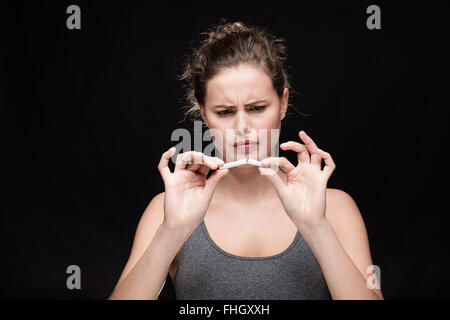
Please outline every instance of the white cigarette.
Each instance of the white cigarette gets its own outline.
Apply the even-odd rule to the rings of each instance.
[[[222,169],[231,168],[248,164],[256,166],[262,166],[262,163],[259,161],[251,159],[244,159],[240,160],[227,163],[223,166],[218,169]]]
[[[247,159],[244,159],[240,160],[227,163],[223,166],[218,169],[223,169],[235,167],[247,164]]]
[[[260,167],[261,165],[262,167],[262,162],[252,159],[248,159],[247,163],[248,161],[248,165],[249,164]]]

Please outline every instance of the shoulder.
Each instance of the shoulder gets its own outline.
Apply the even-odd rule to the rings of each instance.
[[[152,199],[145,210],[142,215],[141,220],[160,220],[163,218],[164,210],[164,206],[165,192],[161,192],[152,198]]]
[[[148,244],[155,234],[157,229],[163,221],[164,217],[164,192],[162,192],[153,197],[145,209],[140,218],[138,224],[136,232],[135,240],[137,240],[144,243],[144,245]]]
[[[355,201],[350,194],[342,190],[330,188],[326,188],[326,216],[330,223],[336,229],[349,229],[364,225],[362,217],[358,207]]]
[[[164,217],[164,200],[165,194],[162,192],[153,197],[142,214],[138,224],[138,230],[139,236],[146,240],[143,242],[148,242],[147,236],[152,237],[156,230],[163,221]]]
[[[154,207],[159,207],[163,206],[165,197],[165,192],[162,192],[153,197],[149,205],[152,205]]]
[[[330,209],[330,212],[337,212],[335,211],[343,212],[347,212],[351,211],[355,214],[357,209],[359,211],[356,203],[352,197],[346,192],[342,190],[331,188],[326,188],[326,203],[327,209]]]

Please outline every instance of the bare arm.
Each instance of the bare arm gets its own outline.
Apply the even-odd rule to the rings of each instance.
[[[184,243],[202,220],[210,203],[214,191],[220,179],[228,173],[228,169],[217,170],[206,180],[209,170],[217,169],[219,164],[224,165],[223,160],[206,156],[201,153],[192,151],[177,155],[174,173],[169,169],[168,164],[176,149],[172,147],[162,155],[158,168],[162,176],[165,187],[165,192],[160,194],[153,199],[144,213],[138,225],[132,251],[128,262],[114,290],[108,299],[157,299],[167,276],[171,264]]]
[[[152,241],[142,257],[123,281],[118,284],[109,299],[131,299],[135,300],[142,299],[150,299],[155,300],[157,299],[168,273],[169,268],[178,251],[189,236],[187,232],[170,230],[160,224]]]
[[[367,234],[364,222],[356,204],[348,194],[340,190],[326,188],[328,181],[336,166],[330,154],[318,148],[314,141],[302,130],[298,134],[305,144],[291,141],[280,144],[280,149],[293,151],[297,153],[298,163],[295,167],[290,161],[283,157],[275,157],[264,159],[259,169],[261,174],[266,175],[276,190],[286,212],[298,229],[312,250],[319,263],[333,299],[383,299],[381,291],[368,282],[366,270],[374,268],[372,264]],[[273,169],[280,167],[286,174],[286,182]],[[322,160],[325,164],[322,170]]]
[[[165,227],[162,223],[164,215],[163,207],[164,193],[161,193],[152,200],[142,216],[137,228],[131,253],[128,261],[114,290],[108,299],[157,299],[168,273],[168,270],[175,256],[189,235],[189,233],[179,230],[172,230]]]
[[[331,293],[332,299],[384,299],[381,290],[376,288],[369,288],[367,285],[367,280],[370,275],[366,271],[368,267],[372,265],[372,262],[367,234],[363,220],[356,204],[348,194],[340,190],[333,189],[327,191],[327,207],[326,214],[327,218],[324,223],[312,228],[304,229],[303,232],[305,239],[309,244],[317,259],[321,267]]]

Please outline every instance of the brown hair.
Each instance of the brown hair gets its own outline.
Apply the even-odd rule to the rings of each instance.
[[[285,62],[287,58],[287,50],[284,39],[275,37],[264,29],[258,27],[246,25],[242,22],[225,22],[221,20],[219,24],[210,28],[205,32],[201,33],[204,37],[197,48],[193,48],[192,52],[188,57],[182,74],[178,76],[179,81],[184,79],[187,83],[186,87],[187,91],[185,97],[188,103],[184,108],[185,119],[188,116],[195,120],[202,119],[199,104],[204,106],[207,81],[225,68],[234,67],[244,63],[261,66],[271,80],[274,88],[281,99],[285,87],[291,89],[286,71]]]

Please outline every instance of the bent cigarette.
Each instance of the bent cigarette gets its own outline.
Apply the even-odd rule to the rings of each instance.
[[[249,164],[260,167],[261,165],[262,167],[262,162],[252,159],[248,159],[247,163],[248,161],[248,165]]]
[[[247,159],[243,159],[241,160],[235,161],[227,163],[224,166],[220,167],[219,168],[219,169],[223,169],[236,167],[238,166],[245,165],[247,163]]]
[[[262,166],[262,163],[259,161],[251,159],[243,159],[241,160],[235,161],[227,163],[223,166],[218,168],[221,169],[231,168],[248,164],[256,166]]]

